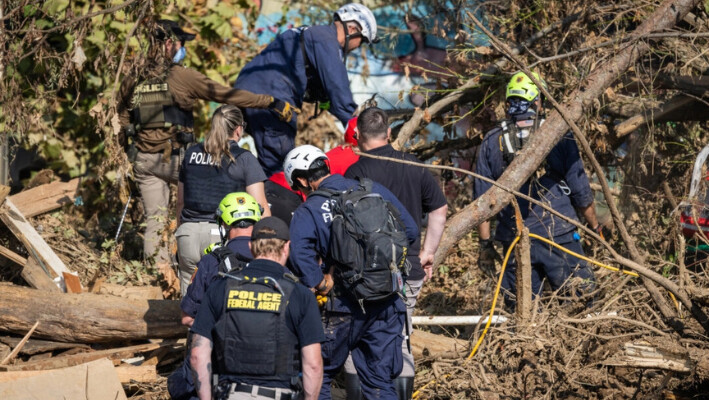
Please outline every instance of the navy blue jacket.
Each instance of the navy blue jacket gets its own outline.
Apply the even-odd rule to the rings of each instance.
[[[519,191],[545,203],[558,212],[570,218],[577,219],[575,208],[585,208],[593,202],[593,195],[583,165],[576,142],[571,133],[567,133],[551,151],[547,157],[545,167],[546,172],[540,179],[532,178],[523,184]],[[530,232],[549,238],[558,237],[573,231],[575,226],[552,215],[540,207],[520,198],[516,198],[526,226]],[[496,181],[502,174],[506,167],[500,142],[503,131],[499,128],[495,128],[486,135],[479,149],[476,167],[476,173]],[[498,215],[498,223],[494,239],[505,242],[513,241],[515,235],[514,208],[509,204]],[[474,185],[474,194],[477,199],[493,185],[476,178]],[[567,196],[562,189],[565,183],[571,191]]]
[[[213,253],[209,253],[201,258],[197,265],[191,282],[180,304],[182,311],[194,319],[196,315],[208,286],[218,278],[218,272],[219,260]],[[252,238],[246,236],[232,238],[226,245],[232,252],[240,254],[250,259],[253,257],[248,244]]]
[[[281,100],[286,101],[300,108],[302,105],[307,83],[305,65],[299,37],[304,33],[305,49],[311,65],[316,71],[331,102],[329,112],[336,117],[346,126],[357,106],[353,99],[346,68],[343,59],[343,50],[337,40],[335,25],[325,25],[291,29],[278,35],[270,44],[241,70],[234,87],[260,94],[267,94]],[[295,127],[295,118],[291,123]]]
[[[306,201],[297,208],[292,218],[290,227],[291,249],[290,260],[295,273],[306,287],[315,287],[322,281],[324,272],[334,263],[327,257],[330,238],[330,228],[332,220],[332,215],[326,198],[322,196],[309,196]],[[406,229],[406,235],[411,245],[420,237],[417,225],[409,213],[399,200],[385,187],[373,181],[372,191],[379,194],[386,200],[390,201],[399,211]],[[324,179],[319,188],[341,191],[345,191],[360,185],[357,180],[347,179],[337,173]],[[334,300],[331,306],[334,311],[350,312],[350,305],[343,296]],[[317,261],[323,257],[322,265]]]

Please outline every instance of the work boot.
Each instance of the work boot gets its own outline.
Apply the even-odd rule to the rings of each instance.
[[[357,374],[345,373],[345,378],[346,400],[362,400],[362,396],[361,383],[359,378]]]
[[[157,271],[162,279],[161,285],[163,289],[163,295],[165,299],[170,298],[174,295],[180,292],[180,282],[175,273],[170,263],[164,262],[159,262],[154,265]]]
[[[414,377],[400,377],[395,378],[394,383],[397,394],[399,400],[411,400],[412,398],[414,382]]]

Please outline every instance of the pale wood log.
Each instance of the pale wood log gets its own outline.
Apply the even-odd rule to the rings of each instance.
[[[426,331],[414,330],[411,336],[411,347],[412,353],[415,358],[426,357],[453,353],[463,355],[467,350],[469,346],[468,342],[463,340],[451,338],[446,336],[434,334]]]
[[[519,321],[523,323],[530,320],[532,311],[532,294],[531,275],[532,271],[530,249],[531,247],[530,242],[529,231],[527,227],[523,227],[521,233],[521,237],[515,248],[516,272],[516,315]]]
[[[42,321],[35,334],[36,337],[60,341],[90,343],[177,337],[185,336],[186,328],[181,325],[181,311],[179,307],[179,301],[163,300],[136,301],[110,296],[86,293],[78,294],[49,293],[34,289],[7,284],[0,292],[0,330],[21,334],[25,333],[35,321]]]
[[[121,384],[128,384],[132,382],[145,383],[149,383],[157,381],[158,377],[155,365],[145,365],[135,366],[122,364],[114,368]],[[55,370],[34,370],[32,371],[10,371],[0,372],[0,382],[6,382],[46,374]]]
[[[57,350],[63,350],[76,348],[86,350],[91,350],[88,345],[80,343],[69,343],[43,340],[39,339],[30,339],[25,345],[20,352],[20,354],[29,355],[33,355],[41,353],[51,352]],[[4,343],[6,345],[16,347],[22,338],[9,336],[0,336],[0,343]]]
[[[136,300],[159,300],[163,299],[163,294],[162,289],[156,286],[138,286],[130,287],[114,284],[103,282],[99,282],[94,290],[97,293],[121,297]]]
[[[12,360],[17,356],[29,339],[39,325],[39,321],[37,321],[22,339],[18,343],[13,350],[13,351],[0,361],[0,366],[8,364]]]
[[[120,363],[121,359],[132,357],[137,353],[149,352],[158,349],[163,346],[173,345],[172,341],[161,343],[149,343],[119,348],[88,352],[63,356],[58,356],[43,360],[22,363],[6,366],[0,366],[0,371],[26,371],[55,369],[69,367],[105,358]]]
[[[62,277],[62,272],[73,273],[54,252],[29,222],[25,219],[11,200],[8,197],[5,201],[3,209],[0,209],[0,218],[8,227],[12,232],[25,246],[30,254],[35,257],[39,264],[47,267],[53,271],[58,277]]]
[[[24,217],[29,218],[57,209],[64,205],[73,203],[73,198],[78,189],[80,178],[75,178],[68,182],[64,182],[58,181],[38,186],[21,192],[9,197]]]
[[[1,206],[5,199],[7,197],[11,190],[10,186],[0,185],[0,204]]]
[[[92,400],[125,400],[126,396],[119,380],[115,369],[111,361],[106,359],[101,359],[77,366],[49,371],[37,375],[0,383],[0,397],[4,400],[22,400],[31,399],[54,400],[79,399]]]
[[[21,277],[31,286],[36,289],[45,290],[43,291],[60,293],[62,292],[60,288],[42,267],[38,263],[33,257],[26,258],[26,260],[21,273]]]
[[[683,95],[677,95],[656,108],[644,112],[636,115],[619,124],[615,129],[617,137],[622,137],[634,131],[645,124],[653,123],[653,121],[662,119],[665,115],[686,107],[691,103],[695,101],[693,98]]]
[[[676,372],[687,373],[692,371],[694,364],[688,355],[683,355],[653,346],[641,343],[624,343],[624,350],[622,354],[618,354],[603,362],[603,365],[639,368],[649,368],[667,370]]]

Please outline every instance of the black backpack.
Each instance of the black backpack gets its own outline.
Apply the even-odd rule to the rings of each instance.
[[[334,275],[336,282],[358,301],[363,310],[365,301],[378,301],[386,299],[396,294],[402,295],[403,283],[402,273],[406,267],[406,257],[409,245],[404,226],[398,210],[380,195],[372,192],[372,180],[362,178],[358,187],[344,192],[339,192],[326,189],[314,191],[311,195],[322,195],[329,199],[333,219],[329,247],[329,255],[336,263]]]
[[[239,253],[235,253],[225,245],[223,245],[213,249],[211,253],[216,257],[219,262],[218,269],[218,273],[240,272],[252,259],[249,258]]]

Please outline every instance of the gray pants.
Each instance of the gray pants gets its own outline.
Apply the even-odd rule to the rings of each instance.
[[[407,280],[405,286],[407,321],[403,329],[404,333],[404,337],[409,336],[410,337],[413,331],[412,320],[413,311],[417,301],[417,298],[420,292],[424,282],[423,280]],[[415,365],[413,356],[409,350],[406,339],[402,343],[403,367],[400,377],[415,377]],[[346,374],[357,374],[350,354],[344,366]],[[408,335],[406,334],[407,325],[409,329]]]
[[[215,222],[187,222],[180,225],[175,234],[177,243],[178,251],[180,288],[182,296],[185,295],[195,269],[197,264],[203,255],[203,250],[211,244],[220,241],[219,228]]]
[[[180,160],[178,155],[171,156],[167,162],[163,162],[163,153],[148,153],[138,152],[133,170],[141,195],[146,218],[146,229],[144,237],[144,256],[149,259],[153,256],[156,263],[171,263],[168,242],[162,240],[162,235],[168,223],[169,215],[168,209],[170,200],[170,184],[177,184]]]

